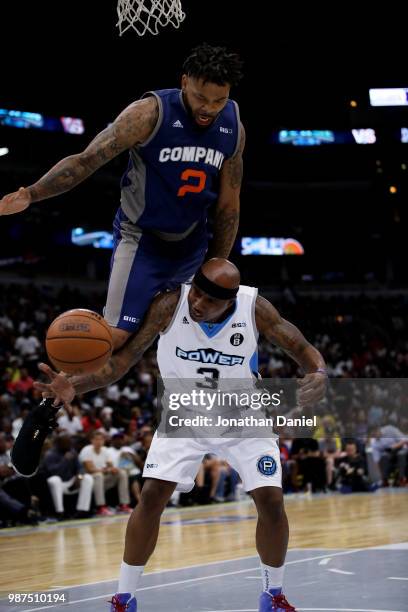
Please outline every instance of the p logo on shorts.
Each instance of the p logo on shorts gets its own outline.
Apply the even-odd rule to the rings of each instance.
[[[272,456],[266,455],[260,458],[257,462],[257,467],[259,472],[264,475],[269,476],[274,475],[277,469],[277,464],[275,460]]]

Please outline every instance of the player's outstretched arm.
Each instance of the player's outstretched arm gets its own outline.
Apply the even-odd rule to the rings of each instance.
[[[0,215],[14,214],[25,209],[32,203],[58,195],[68,191],[83,181],[102,166],[125,150],[143,142],[151,135],[158,120],[158,105],[155,97],[150,97],[135,102],[128,106],[116,119],[111,125],[97,135],[83,152],[64,158],[59,162],[34,184],[26,188],[21,188],[17,191],[3,197],[0,201]]]
[[[267,340],[281,348],[302,367],[306,374],[304,378],[299,381],[300,389],[298,400],[301,405],[317,402],[324,397],[326,388],[326,364],[321,354],[313,345],[309,343],[297,327],[282,317],[274,306],[264,298],[258,295],[255,307],[255,317],[257,329]]]
[[[176,309],[180,294],[180,289],[171,292],[160,294],[153,301],[138,332],[130,338],[126,344],[110,358],[103,368],[93,374],[77,376],[67,376],[62,373],[58,374],[45,364],[40,364],[41,371],[47,375],[50,381],[49,383],[35,382],[34,386],[43,393],[44,397],[55,397],[54,405],[71,402],[75,395],[80,394],[110,385],[123,377],[129,369],[137,363],[162,330],[168,326]]]
[[[237,151],[234,156],[224,161],[221,172],[220,179],[220,190],[215,212],[214,227],[214,236],[209,248],[209,257],[217,257],[228,258],[234,243],[238,229],[240,208],[240,192],[243,174],[243,152],[245,145],[245,130],[241,123],[241,133],[239,146]]]

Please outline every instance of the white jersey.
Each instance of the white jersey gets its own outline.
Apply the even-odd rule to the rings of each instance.
[[[271,430],[267,438],[259,427],[245,427],[245,434],[232,435],[234,431],[229,423],[229,418],[240,416],[237,411],[243,411],[244,416],[248,414],[248,408],[233,404],[215,405],[216,415],[205,402],[197,404],[188,402],[179,414],[178,407],[164,413],[165,418],[154,437],[146,460],[143,477],[176,482],[178,491],[192,491],[196,476],[205,454],[212,453],[226,460],[239,473],[245,490],[249,491],[266,486],[281,487],[280,450]],[[257,379],[257,355],[258,333],[255,321],[255,305],[258,289],[241,285],[237,297],[235,311],[222,323],[212,325],[194,322],[190,317],[187,299],[190,285],[182,285],[180,297],[170,325],[160,336],[157,353],[158,363],[168,400],[173,390],[179,395],[185,385],[186,394],[191,393],[192,386],[220,391],[224,379],[226,391],[240,390],[242,383],[244,391],[253,389]],[[185,424],[180,426],[181,437],[171,435],[170,418],[204,419],[204,415],[210,422],[199,421],[197,426]],[[213,426],[219,415],[227,419],[227,424]],[[167,405],[165,400],[163,405],[166,410]],[[172,427],[178,427],[177,421]]]
[[[247,286],[240,286],[237,296],[235,310],[224,322],[212,324],[194,322],[190,317],[187,298],[191,285],[183,284],[181,288],[180,298],[170,324],[160,336],[158,344],[157,357],[160,372],[162,379],[196,379],[202,376],[207,379],[215,378],[252,379],[257,376],[257,361],[258,333],[255,321],[255,305],[258,289]]]

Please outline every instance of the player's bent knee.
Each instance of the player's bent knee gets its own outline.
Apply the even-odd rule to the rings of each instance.
[[[251,492],[257,508],[258,514],[262,519],[267,519],[277,523],[284,515],[284,509],[283,494],[281,489],[277,487],[262,487]]]
[[[170,498],[176,486],[176,483],[154,479],[150,479],[145,482],[141,494],[140,504],[139,502],[140,509],[150,513],[155,513],[162,512]]]

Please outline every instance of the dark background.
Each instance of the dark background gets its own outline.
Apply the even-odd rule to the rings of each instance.
[[[4,194],[36,180],[58,160],[80,150],[128,104],[147,90],[178,86],[182,63],[192,46],[204,41],[225,45],[240,53],[245,63],[245,79],[231,95],[239,101],[247,136],[240,236],[290,236],[300,240],[306,249],[304,257],[241,257],[237,247],[232,255],[243,271],[244,282],[265,287],[310,286],[404,287],[408,281],[405,261],[408,146],[391,141],[391,130],[408,125],[408,108],[370,109],[367,94],[370,87],[407,86],[405,19],[396,2],[384,5],[343,3],[317,6],[288,4],[278,10],[271,2],[183,1],[187,17],[178,30],[168,27],[159,35],[140,38],[131,30],[120,37],[116,28],[116,2],[89,0],[65,3],[21,3],[2,8],[0,31],[3,44],[0,102],[2,108],[39,112],[52,117],[66,116],[81,117],[85,121],[86,134],[77,136],[0,127],[0,146],[8,146],[10,154],[0,158],[0,193]],[[33,278],[48,274],[64,278],[86,276],[106,283],[110,252],[69,246],[70,230],[77,225],[90,230],[109,230],[119,199],[119,179],[128,161],[125,153],[67,195],[34,205],[23,215],[1,218],[0,259],[24,256],[25,264],[1,266],[0,278],[12,274]],[[353,127],[376,127],[378,145],[332,145],[302,148],[271,144],[272,131],[284,128],[349,130]],[[389,192],[390,184],[398,187],[396,195]],[[351,109],[350,99],[358,103]]]

